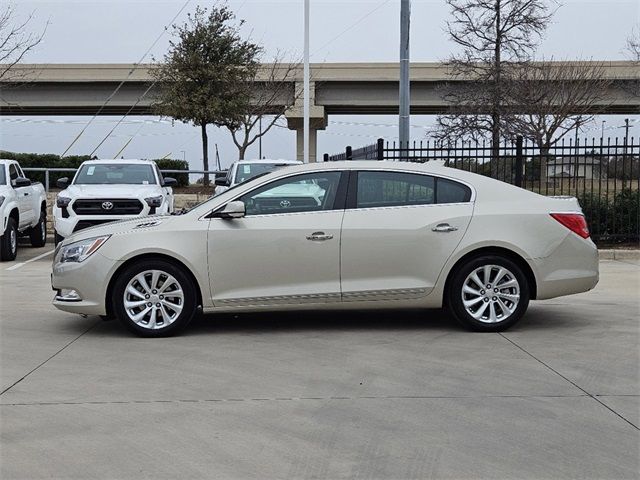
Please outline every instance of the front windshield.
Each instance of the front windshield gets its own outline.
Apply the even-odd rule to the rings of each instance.
[[[243,164],[238,164],[235,177],[234,184],[239,184],[255,177],[261,174],[273,171],[281,167],[287,166],[286,164],[272,163],[241,163]]]
[[[6,178],[5,167],[4,165],[0,165],[0,185],[5,185],[6,183]]]
[[[89,164],[81,167],[75,178],[73,184],[80,185],[113,184],[142,185],[155,185],[157,183],[152,166],[147,164]]]

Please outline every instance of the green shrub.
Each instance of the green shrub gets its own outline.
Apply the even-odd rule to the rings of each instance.
[[[638,242],[640,235],[640,199],[638,190],[625,189],[619,192],[612,198],[591,193],[581,194],[578,199],[585,215],[592,236],[600,243],[608,243],[620,241]]]
[[[18,161],[23,168],[64,168],[77,169],[84,161],[95,159],[87,155],[66,156],[61,158],[59,155],[52,154],[19,153],[4,151],[0,151],[0,158],[14,160]],[[156,159],[155,161],[161,170],[189,170],[189,163],[183,160],[169,159]],[[50,172],[49,179],[49,187],[55,187],[58,179],[64,177],[73,177],[74,172]],[[165,176],[176,178],[179,187],[186,187],[189,183],[189,178],[188,174],[169,174]],[[30,172],[28,171],[24,173],[33,181],[45,183],[45,172]]]
[[[52,154],[18,153],[5,151],[0,151],[0,158],[15,160],[19,162],[22,168],[68,168],[77,169],[83,161],[92,159],[89,155],[75,156],[67,156],[62,158],[58,155]],[[74,172],[50,172],[49,181],[49,187],[55,187],[57,179],[63,177],[72,177]],[[28,171],[24,173],[33,181],[45,183],[45,172],[30,172]]]
[[[189,170],[189,163],[183,160],[171,159],[153,159],[161,170]],[[189,174],[169,174],[162,174],[165,176],[171,177],[176,179],[179,187],[187,187],[189,184]]]

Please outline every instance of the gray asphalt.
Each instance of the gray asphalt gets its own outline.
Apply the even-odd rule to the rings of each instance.
[[[638,478],[640,469],[640,261],[601,261],[601,282],[593,292],[532,304],[529,313],[515,329],[499,335],[463,332],[443,312],[366,312],[326,316],[316,314],[222,315],[199,318],[182,337],[154,340],[133,338],[116,323],[66,314],[52,309],[49,276],[51,256],[24,264],[53,248],[22,248],[18,262],[0,264],[0,436],[0,478],[74,478],[153,479],[164,478],[504,478]]]

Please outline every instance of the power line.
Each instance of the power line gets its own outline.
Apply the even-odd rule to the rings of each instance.
[[[361,17],[348,27],[340,33],[329,40],[318,48],[313,51],[310,56],[312,57],[321,50],[332,43],[336,40],[341,37],[348,32],[354,27],[359,24],[374,13],[392,0],[385,0],[373,9],[363,16]]]
[[[138,66],[155,46],[168,29],[166,25],[163,30],[151,45],[137,62],[133,64],[133,66],[129,71],[125,79],[121,81],[119,85],[115,89],[109,96],[83,128],[61,155],[62,158],[72,147],[82,135],[109,102],[117,93],[124,84],[131,76]],[[171,25],[182,12],[190,2],[190,0],[186,0],[184,4],[168,24]]]

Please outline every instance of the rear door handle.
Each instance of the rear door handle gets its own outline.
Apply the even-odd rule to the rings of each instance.
[[[458,229],[459,228],[455,227],[452,226],[447,223],[441,223],[432,229],[432,231],[437,232],[448,232],[457,231]]]
[[[306,236],[306,239],[312,241],[324,241],[328,240],[333,239],[333,235],[327,234],[323,232],[315,232],[310,235]]]

